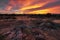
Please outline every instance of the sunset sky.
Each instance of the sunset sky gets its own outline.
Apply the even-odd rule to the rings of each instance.
[[[6,13],[11,14],[13,13],[18,14],[44,14],[49,13],[56,14],[60,14],[60,0],[0,0],[0,13],[4,13],[2,14]]]

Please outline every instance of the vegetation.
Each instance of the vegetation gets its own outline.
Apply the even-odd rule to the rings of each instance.
[[[0,35],[0,40],[5,40],[5,35],[4,37],[1,33]]]

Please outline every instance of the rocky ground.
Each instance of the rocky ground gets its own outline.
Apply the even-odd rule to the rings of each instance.
[[[35,18],[21,17],[17,17],[17,19],[4,19],[0,20],[0,40],[60,40],[60,20],[57,22],[56,18],[55,20],[53,20],[50,18],[51,19],[47,18],[43,19],[39,18]]]

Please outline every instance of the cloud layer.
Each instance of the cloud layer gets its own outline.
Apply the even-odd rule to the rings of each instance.
[[[40,13],[49,13],[47,12],[56,13],[60,13],[59,9],[60,11],[60,0],[0,0],[0,10],[3,10],[13,12],[11,11],[16,12],[13,10],[17,10],[17,13],[29,13],[27,14],[32,13],[37,13],[35,12]]]

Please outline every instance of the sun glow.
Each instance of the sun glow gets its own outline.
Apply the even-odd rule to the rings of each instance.
[[[42,10],[39,10],[31,12],[28,13],[30,14],[47,14],[48,12],[48,10],[46,9]]]

